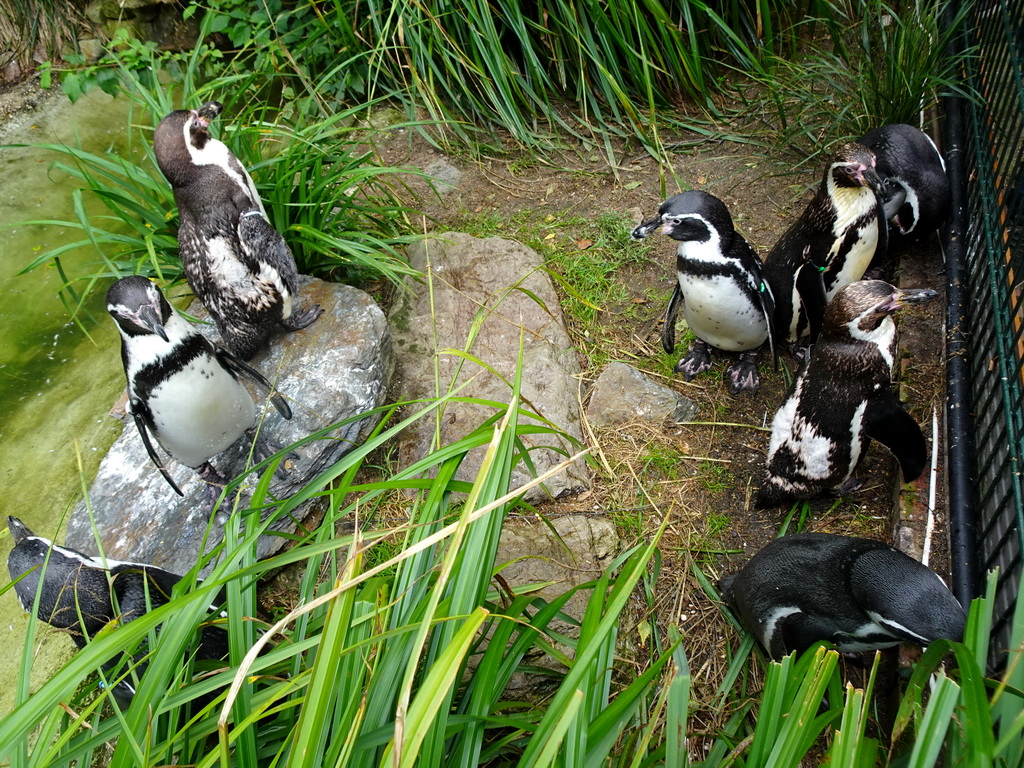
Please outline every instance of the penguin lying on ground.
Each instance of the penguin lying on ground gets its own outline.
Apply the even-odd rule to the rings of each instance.
[[[21,578],[14,586],[20,605],[31,614],[38,591],[39,598],[37,618],[68,633],[79,649],[115,618],[121,625],[138,618],[148,611],[169,602],[173,587],[182,577],[152,565],[91,557],[74,550],[52,544],[50,540],[36,535],[18,519],[8,515],[7,524],[15,544],[8,557],[8,569],[12,581]],[[196,660],[226,659],[228,652],[227,632],[222,628],[211,624],[203,627],[198,645],[194,650]],[[113,692],[122,706],[126,706],[136,692],[130,676],[114,685]],[[121,660],[115,659],[104,666],[105,671],[112,674]],[[136,678],[143,673],[141,667],[136,669]],[[220,609],[211,605],[211,611],[215,613]],[[40,574],[43,582],[39,589]]]
[[[209,487],[211,511],[226,481],[208,461],[244,436],[255,440],[254,451],[259,462],[278,450],[267,439],[253,436],[257,413],[251,395],[238,378],[241,373],[272,394],[270,400],[283,418],[291,419],[291,410],[285,400],[260,373],[206,339],[172,308],[155,284],[145,277],[136,276],[119,279],[107,292],[107,309],[117,325],[122,341],[122,360],[127,379],[130,411],[151,459],[174,490],[183,495],[166,470],[149,439],[150,432],[173,459],[197,470]]]
[[[775,308],[774,326],[778,341],[798,342],[807,336],[813,344],[819,331],[827,302],[844,286],[861,279],[876,254],[885,250],[886,227],[881,225],[884,215],[876,197],[882,182],[875,169],[875,159],[871,150],[859,144],[850,143],[843,146],[831,159],[818,190],[800,217],[781,237],[765,260],[763,272],[774,296]]]
[[[307,327],[323,313],[319,305],[297,311],[297,268],[293,257],[281,235],[271,226],[250,175],[225,145],[209,135],[208,123],[222,111],[219,102],[208,102],[197,110],[176,110],[162,119],[154,134],[154,149],[159,167],[172,187],[179,210],[179,248],[185,275],[194,292],[215,320],[228,349],[241,359],[251,360],[278,323],[290,332]]]
[[[764,480],[754,503],[761,509],[829,492],[849,492],[859,485],[854,473],[865,452],[869,438],[886,445],[900,463],[905,482],[918,478],[926,463],[927,447],[919,426],[904,409],[890,386],[897,343],[892,313],[909,303],[922,302],[937,296],[935,291],[924,289],[900,290],[882,281],[866,279],[844,287],[829,304],[819,340],[785,400],[774,417]]]
[[[870,148],[876,154],[877,170],[884,183],[883,202],[886,217],[890,224],[889,242],[890,246],[905,239],[925,237],[935,231],[949,215],[951,207],[951,191],[943,158],[931,138],[916,127],[903,124],[888,124],[872,130],[860,139],[859,143]]]
[[[926,645],[940,638],[961,641],[966,619],[964,610],[937,574],[922,564],[886,544],[868,539],[816,533],[790,535],[774,540],[751,558],[738,573],[721,578],[718,585],[722,596],[744,626],[774,660],[793,652],[801,653],[818,641],[830,641],[842,652],[871,651],[907,642]]]
[[[663,348],[670,354],[674,349],[676,317],[681,303],[687,323],[697,338],[689,353],[676,364],[675,371],[683,373],[687,381],[711,367],[711,347],[741,354],[739,360],[730,366],[726,374],[733,394],[756,390],[759,385],[757,366],[759,349],[767,340],[774,356],[771,324],[774,308],[772,293],[761,277],[761,263],[755,251],[734,228],[730,214],[722,201],[707,192],[692,190],[671,197],[660,206],[658,215],[634,228],[632,237],[639,240],[653,233],[666,235],[679,242],[676,265],[676,284],[665,315],[662,333]]]

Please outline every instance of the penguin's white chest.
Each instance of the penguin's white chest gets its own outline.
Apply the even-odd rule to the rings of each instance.
[[[873,258],[877,247],[879,234],[875,194],[867,188],[837,191],[833,199],[836,209],[836,219],[833,229],[835,240],[828,256],[828,270],[833,280],[828,288],[826,297],[828,301],[843,287],[862,278]],[[839,252],[850,231],[855,229],[854,239],[848,252],[843,256]]]
[[[226,449],[239,439],[255,422],[255,406],[250,395],[243,385],[209,356],[201,356],[154,388],[148,402],[153,416],[157,440],[166,451],[179,462],[194,468]]]
[[[766,340],[768,331],[767,321],[763,313],[751,303],[748,297],[735,279],[727,276],[703,276],[680,273],[678,279],[684,302],[684,315],[689,326],[696,336],[714,347],[726,351],[744,351],[757,348]]]

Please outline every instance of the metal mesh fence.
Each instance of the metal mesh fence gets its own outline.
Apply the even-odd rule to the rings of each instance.
[[[970,43],[975,49],[968,78],[981,97],[981,102],[968,105],[966,116],[965,161],[967,176],[967,252],[970,338],[970,368],[975,451],[975,497],[981,566],[984,572],[999,566],[1000,576],[994,617],[993,654],[997,656],[1007,648],[1012,614],[1021,576],[1024,527],[1024,347],[1024,0],[981,0],[975,4]]]

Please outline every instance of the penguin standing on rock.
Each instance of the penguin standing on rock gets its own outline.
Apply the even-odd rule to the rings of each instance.
[[[158,165],[172,187],[180,215],[179,248],[185,275],[194,292],[215,319],[226,346],[239,358],[250,361],[277,325],[293,332],[309,326],[323,313],[318,305],[299,311],[296,306],[298,273],[294,259],[282,236],[270,224],[251,177],[225,144],[211,137],[208,123],[222,111],[219,102],[208,102],[197,110],[176,110],[162,119],[154,134],[154,149]]]
[[[859,144],[851,143],[845,145],[832,157],[817,191],[799,219],[784,233],[765,260],[764,275],[774,295],[776,309],[774,323],[779,339],[795,343],[808,336],[811,342],[818,336],[827,302],[843,287],[862,278],[877,252],[884,252],[886,245],[884,214],[878,202],[878,195],[882,182],[875,168],[876,162],[871,150]]]
[[[634,228],[632,238],[641,239],[653,233],[666,235],[679,242],[676,265],[676,284],[665,315],[662,332],[663,347],[669,354],[674,350],[676,317],[681,304],[687,323],[697,338],[688,354],[677,362],[675,371],[684,374],[687,381],[711,368],[711,348],[741,353],[739,360],[729,367],[726,375],[733,395],[746,391],[756,391],[759,385],[757,365],[759,350],[767,340],[773,354],[772,323],[774,304],[771,291],[761,277],[761,262],[753,248],[734,228],[731,216],[721,199],[702,191],[692,190],[671,197],[660,206],[658,215]]]
[[[8,557],[8,570],[20,603],[25,610],[31,613],[38,597],[37,618],[69,634],[79,650],[112,620],[124,624],[169,601],[174,587],[182,577],[153,565],[91,557],[80,552],[53,544],[49,539],[37,536],[17,518],[8,515],[7,524],[15,544]],[[195,655],[198,660],[224,659],[228,654],[227,632],[218,626],[210,625],[203,628]],[[112,690],[122,706],[127,705],[135,691],[130,678],[124,678]],[[119,664],[116,658],[103,667],[109,674]]]
[[[828,641],[844,652],[872,651],[908,642],[924,646],[940,638],[961,641],[966,619],[963,608],[934,571],[892,547],[874,540],[819,533],[794,534],[773,540],[750,559],[738,573],[724,577],[718,584],[722,596],[741,622],[774,660],[793,652],[801,653],[818,641]]]
[[[928,452],[922,430],[904,408],[890,386],[897,344],[896,329],[891,314],[907,304],[926,301],[938,295],[930,289],[900,290],[880,280],[864,280],[844,287],[828,305],[820,338],[773,421],[764,480],[755,500],[757,508],[772,507],[830,492],[846,493],[856,489],[860,482],[854,474],[866,450],[869,439],[877,440],[892,452],[900,464],[905,483],[917,478],[924,469]]]
[[[922,238],[936,230],[949,215],[951,207],[951,189],[942,156],[932,139],[918,128],[903,124],[889,124],[873,129],[860,139],[859,143],[871,149],[876,154],[877,170],[884,183],[883,202],[886,218],[890,224],[890,245],[911,238]]]
[[[129,408],[151,459],[174,490],[183,495],[164,467],[149,438],[150,433],[174,460],[197,470],[209,488],[209,511],[213,508],[226,481],[210,463],[210,459],[244,436],[255,440],[254,452],[261,461],[278,449],[262,437],[255,437],[256,408],[251,396],[238,377],[244,375],[271,394],[270,400],[283,418],[291,419],[291,411],[286,401],[259,372],[216,346],[197,331],[171,307],[155,284],[145,277],[135,276],[119,280],[107,291],[107,309],[117,325],[122,341],[122,360],[128,382]]]

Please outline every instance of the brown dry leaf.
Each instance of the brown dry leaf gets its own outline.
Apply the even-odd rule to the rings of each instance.
[[[576,243],[577,247],[581,250],[585,250],[589,248],[594,244],[592,240],[586,239],[585,238],[577,241]]]

